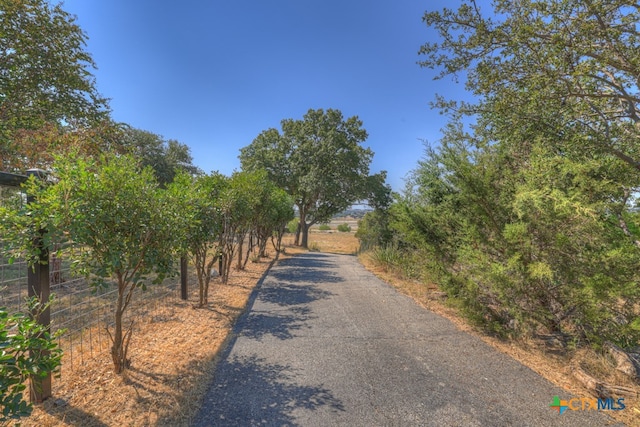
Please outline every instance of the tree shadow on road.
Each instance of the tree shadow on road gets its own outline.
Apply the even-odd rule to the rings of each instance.
[[[335,294],[314,284],[314,282],[335,282],[342,279],[328,271],[334,264],[322,260],[322,256],[301,256],[281,261],[278,269],[269,272],[268,279],[263,279],[251,297],[248,305],[249,309],[237,324],[235,329],[237,334],[260,340],[265,336],[270,335],[283,340],[293,338],[293,333],[306,327],[304,323],[312,318],[312,309],[307,305],[321,299],[329,298]],[[275,306],[273,310],[254,310],[255,301]]]
[[[300,285],[279,283],[276,285],[263,288],[258,296],[259,301],[265,302],[283,307],[307,304],[317,300],[327,298],[334,295],[332,292],[309,285]]]
[[[298,331],[305,328],[304,322],[310,319],[309,314],[311,310],[304,307],[297,307],[292,309],[290,313],[284,315],[278,314],[256,313],[252,313],[243,320],[242,324],[239,324],[239,333],[244,336],[259,340],[266,335],[270,335],[282,340],[289,339],[294,337],[293,332]]]
[[[342,402],[333,396],[332,392],[320,385],[316,386],[297,384],[294,373],[289,366],[268,363],[263,359],[253,356],[221,362],[216,373],[216,379],[212,386],[195,425],[199,426],[212,425],[238,426],[267,425],[273,426],[296,425],[295,412],[300,410],[313,411],[325,407],[334,412],[345,410]]]
[[[336,264],[328,260],[326,255],[322,254],[301,254],[294,257],[280,261],[279,268],[272,271],[268,274],[279,282],[290,283],[335,283],[344,281],[344,279],[330,270],[339,269]]]

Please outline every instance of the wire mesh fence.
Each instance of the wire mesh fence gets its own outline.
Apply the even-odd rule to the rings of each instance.
[[[28,293],[27,286],[27,262],[20,260],[10,263],[8,258],[0,256],[0,306],[7,308],[9,312],[16,312],[24,309],[24,303]]]
[[[117,285],[95,286],[84,278],[73,274],[71,267],[71,260],[59,257],[54,246],[48,258],[48,289],[54,297],[50,307],[51,331],[65,330],[59,338],[59,343],[64,352],[61,373],[72,370],[80,364],[90,361],[97,356],[104,355],[110,347],[111,343],[108,330],[115,324],[114,309],[118,295]],[[196,298],[193,289],[191,295],[181,292],[180,277],[176,275],[158,284],[147,283],[146,290],[136,288],[123,320],[127,326],[160,316],[179,299]],[[0,235],[0,307],[11,313],[27,310],[27,299],[32,285],[32,292],[34,284],[30,282],[29,265],[24,259],[10,259],[5,250],[6,246]],[[19,186],[27,177],[0,172],[0,201],[4,204],[14,204],[18,207],[24,206],[27,200],[26,196]],[[46,276],[42,279],[47,282]]]
[[[67,371],[100,355],[105,355],[111,344],[107,329],[114,326],[114,305],[118,295],[118,289],[115,285],[93,286],[83,277],[74,276],[71,270],[70,261],[58,258],[53,253],[50,257],[50,289],[54,297],[51,307],[51,330],[55,331],[61,329],[65,331],[59,338],[59,343],[64,352],[63,362],[61,370],[62,374]],[[176,275],[165,280],[160,284],[149,284],[146,289],[136,288],[130,304],[124,316],[124,325],[130,325],[132,321],[140,322],[158,315],[169,306],[181,298],[180,285],[180,277]],[[25,311],[27,307],[25,302],[28,293],[27,282],[28,264],[23,260],[17,260],[12,263],[0,253],[0,306],[4,307],[10,312]]]

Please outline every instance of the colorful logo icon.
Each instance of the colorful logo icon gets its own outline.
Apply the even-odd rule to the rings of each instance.
[[[559,398],[559,396],[554,396],[553,401],[549,406],[553,409],[558,411],[559,414],[563,414],[568,408],[568,402]]]
[[[627,407],[624,402],[625,398],[596,398],[590,397],[576,398],[572,398],[568,400],[563,400],[557,395],[553,397],[553,402],[549,406],[560,414],[562,414],[569,409],[573,411],[596,411],[611,410],[616,411],[623,410]]]

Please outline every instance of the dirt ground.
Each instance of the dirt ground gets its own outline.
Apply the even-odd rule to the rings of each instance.
[[[193,308],[194,301],[178,302],[155,314],[138,327],[133,336],[130,349],[131,367],[124,375],[113,374],[110,358],[107,351],[71,371],[65,370],[60,379],[54,379],[53,398],[36,407],[33,414],[21,423],[26,426],[187,426],[198,409],[212,375],[217,358],[230,336],[231,329],[237,318],[245,309],[250,294],[274,259],[265,259],[257,263],[248,263],[246,271],[233,272],[228,285],[216,283],[213,287],[210,307],[203,309]],[[367,268],[424,306],[450,319],[461,329],[479,336],[486,342],[518,360],[551,381],[578,396],[588,396],[588,392],[573,378],[570,367],[577,357],[590,358],[593,365],[603,364],[592,354],[558,354],[535,342],[504,342],[482,334],[465,323],[455,312],[444,303],[435,287],[400,280],[389,273],[379,269],[364,255],[361,260]],[[331,233],[311,232],[309,241],[311,249],[326,252],[355,254],[359,245],[353,233]],[[637,400],[626,398],[627,409],[616,413],[619,420],[631,425],[640,425],[640,405]],[[286,257],[302,251],[292,245],[291,237],[285,239]],[[604,369],[603,374],[612,375],[610,370]]]

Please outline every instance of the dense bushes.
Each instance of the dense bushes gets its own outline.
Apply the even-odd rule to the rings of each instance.
[[[342,223],[344,224],[340,224],[337,226],[337,230],[340,232],[351,232],[351,227],[346,223]]]
[[[626,347],[632,345],[640,338],[638,319],[640,250],[635,244],[640,217],[629,205],[623,193],[615,188],[624,186],[620,180],[636,175],[632,168],[611,161],[606,168],[596,162],[587,164],[566,157],[561,158],[540,147],[527,151],[519,147],[480,149],[457,139],[444,139],[440,150],[430,150],[413,174],[410,189],[397,200],[386,215],[387,226],[380,226],[374,215],[362,221],[358,234],[363,244],[377,244],[372,256],[382,265],[392,266],[406,277],[414,279],[428,277],[437,281],[453,302],[459,305],[473,320],[502,335],[556,333],[571,337],[577,343],[584,341],[597,345],[608,339]],[[460,135],[448,133],[450,138]]]
[[[501,1],[476,8],[465,2],[458,8],[426,12],[423,21],[441,36],[421,48],[424,67],[441,69],[441,77],[463,73],[474,96],[474,104],[438,99],[436,105],[451,118],[438,147],[428,150],[409,180],[405,191],[388,211],[364,219],[358,233],[363,246],[378,245],[377,256],[387,263],[402,266],[406,258],[418,254],[430,276],[473,320],[502,335],[555,334],[570,338],[574,344],[589,343],[597,346],[607,339],[625,347],[637,345],[640,338],[640,220],[637,197],[640,186],[640,165],[638,147],[640,101],[636,79],[640,69],[637,63],[629,60],[638,49],[637,32],[619,30],[640,19],[640,13],[623,2],[591,3],[550,1],[542,3]]]
[[[254,247],[264,256],[268,239],[272,239],[275,249],[279,250],[284,227],[294,214],[290,197],[268,180],[265,172],[236,172],[230,178],[217,174],[194,176],[182,172],[165,188],[161,188],[151,167],[141,168],[139,161],[129,156],[110,153],[93,158],[81,155],[69,155],[57,158],[51,169],[54,179],[46,186],[29,180],[27,191],[34,199],[25,206],[10,204],[0,206],[0,230],[8,257],[26,257],[32,262],[37,262],[38,248],[32,244],[34,228],[44,230],[43,243],[48,249],[57,244],[72,262],[72,269],[90,279],[91,286],[113,286],[117,288],[117,299],[114,305],[114,327],[107,330],[112,341],[112,356],[115,370],[118,374],[128,367],[128,348],[134,324],[125,325],[123,319],[137,289],[161,282],[168,275],[176,272],[176,261],[182,256],[191,255],[198,274],[201,307],[208,304],[207,296],[212,266],[221,258],[221,278],[225,282],[237,255],[237,268],[242,269]],[[250,243],[243,249],[245,240]]]

